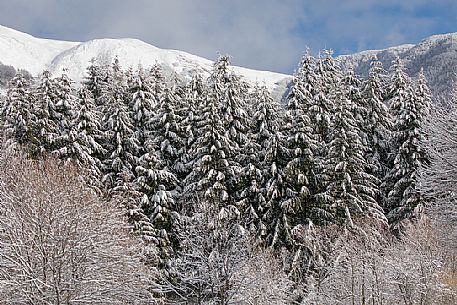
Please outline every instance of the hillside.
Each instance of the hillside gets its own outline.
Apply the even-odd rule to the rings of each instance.
[[[161,65],[166,72],[174,72],[183,77],[188,77],[194,70],[207,74],[211,69],[213,61],[181,51],[160,49],[137,39],[98,39],[85,42],[70,42],[41,39],[0,25],[0,62],[6,65],[10,65],[18,69],[25,69],[35,76],[47,68],[54,75],[60,74],[63,69],[67,69],[70,77],[77,82],[82,79],[90,60],[94,58],[101,63],[112,62],[117,55],[123,68],[134,67],[141,63],[145,68],[157,64]],[[259,71],[238,67],[231,67],[249,82],[264,82],[267,87],[274,91],[278,87],[281,92],[287,83],[288,75],[265,71]]]
[[[52,60],[58,55],[64,51],[77,45],[80,43],[35,38],[35,37],[0,25],[0,62],[6,65],[10,65],[18,69],[24,69],[35,75],[43,71]]]
[[[114,58],[118,57],[123,68],[134,67],[141,63],[145,68],[157,63],[169,74],[177,73],[181,77],[188,78],[192,72],[197,71],[207,75],[212,67],[213,61],[181,51],[161,49],[137,39],[97,39],[84,42],[72,42],[42,39],[0,25],[0,62],[6,65],[10,65],[18,69],[25,69],[35,76],[46,68],[54,75],[59,75],[63,69],[67,69],[69,76],[74,80],[78,82],[82,79],[89,61],[94,57],[100,63],[112,62]],[[378,50],[370,50],[348,55],[339,56],[338,60],[344,68],[353,67],[356,73],[363,76],[367,75],[371,58],[376,55],[387,71],[396,55],[403,59],[408,74],[415,77],[423,66],[430,86],[433,92],[438,95],[447,95],[451,90],[455,71],[457,67],[457,33],[436,35],[425,39],[417,45],[409,44]],[[274,96],[281,97],[291,79],[290,75],[264,71],[253,70],[234,66],[233,70],[243,76],[247,81],[264,83],[272,91]]]
[[[457,68],[457,33],[437,35],[425,39],[417,45],[409,44],[390,48],[382,50],[376,50],[366,51],[350,55],[345,55],[338,58],[343,67],[353,67],[356,73],[366,77],[370,65],[370,61],[373,55],[377,55],[378,59],[382,62],[385,69],[389,69],[393,59],[398,56],[404,61],[406,69],[409,75],[416,77],[422,66],[423,68],[431,89],[436,95],[445,95],[450,93],[455,76],[455,71]]]

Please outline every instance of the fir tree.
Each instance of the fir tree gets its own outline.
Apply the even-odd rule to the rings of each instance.
[[[364,119],[367,115],[367,103],[364,98],[362,92],[362,81],[359,76],[356,75],[353,69],[349,68],[343,73],[340,86],[345,86],[347,90],[348,97],[353,103],[353,107],[352,111],[359,130],[360,135],[364,144],[367,143],[366,139]]]
[[[198,125],[200,124],[198,122],[201,118],[202,112],[205,106],[206,94],[207,94],[206,87],[200,74],[195,74],[190,82],[183,89],[181,101],[177,116],[180,120],[177,124],[180,129],[180,138],[183,144],[181,148],[180,158],[174,167],[176,167],[176,172],[183,176],[184,178],[179,178],[179,186],[181,190],[185,189],[185,177],[189,175],[192,170],[192,157],[191,149],[200,133]],[[184,198],[183,194],[178,194],[179,201]]]
[[[402,219],[414,217],[423,205],[424,199],[418,188],[418,171],[421,166],[427,162],[426,153],[422,146],[422,142],[424,138],[424,134],[421,128],[423,118],[421,112],[425,110],[422,103],[417,100],[408,78],[404,72],[401,60],[397,58],[394,64],[394,71],[393,80],[391,88],[391,111],[394,119],[393,124],[393,162],[391,170],[387,174],[384,186],[388,192],[387,197],[386,208],[387,216],[394,229],[399,229]]]
[[[218,98],[217,91],[212,90],[207,93],[203,105],[196,115],[197,137],[190,150],[190,155],[192,167],[191,173],[186,177],[184,193],[190,196],[194,206],[197,204],[209,204],[214,206],[225,217],[232,212],[239,214],[238,210],[234,205],[236,200],[234,191],[235,185],[235,173],[240,172],[233,160],[236,151],[234,143],[227,137],[220,112],[220,101]],[[192,211],[195,207],[184,207],[185,210]]]
[[[313,65],[313,60],[309,55],[305,54],[300,67],[294,77],[294,81],[292,89],[288,97],[288,108],[285,119],[288,137],[289,148],[293,154],[285,169],[295,195],[286,201],[294,212],[295,216],[293,224],[300,224],[302,221],[310,216],[309,212],[314,200],[314,195],[319,189],[317,167],[315,156],[319,153],[314,126],[319,122],[313,122],[308,115],[316,108],[313,99],[315,92],[315,78],[312,71]]]
[[[182,120],[181,124],[184,128],[187,140],[185,144],[186,148],[186,160],[187,158],[187,153],[190,147],[196,139],[197,130],[196,121],[196,115],[198,111],[202,109],[205,98],[206,92],[206,87],[201,75],[195,74],[190,82],[185,86],[182,99],[182,105],[181,114]]]
[[[241,176],[243,188],[240,194],[240,200],[237,204],[241,207],[244,226],[250,230],[253,236],[265,237],[267,233],[263,217],[267,209],[267,203],[265,197],[266,193],[265,186],[265,172],[267,169],[264,163],[266,152],[266,146],[270,138],[277,128],[278,121],[277,117],[281,112],[280,106],[275,104],[266,87],[260,87],[256,86],[250,97],[253,108],[253,123],[248,134],[248,140],[244,147],[245,154],[244,165],[242,169]]]
[[[388,194],[392,190],[396,180],[390,174],[394,166],[394,162],[398,151],[401,144],[398,140],[398,118],[400,118],[402,110],[407,100],[412,98],[412,90],[409,77],[405,74],[403,63],[398,56],[393,62],[391,68],[391,77],[386,96],[392,121],[391,135],[389,143],[388,142],[389,148],[387,161],[388,165],[387,172],[382,182],[381,189],[386,200],[383,207],[387,214],[391,209],[390,205],[387,201]]]
[[[109,190],[124,185],[124,181],[131,181],[134,177],[134,171],[136,164],[139,147],[138,142],[134,135],[133,124],[132,118],[125,100],[125,96],[126,86],[124,76],[117,60],[116,58],[112,67],[110,80],[108,84],[108,89],[103,97],[106,101],[103,113],[102,123],[103,139],[103,148],[107,151],[103,161],[104,165],[104,176],[103,180]]]
[[[267,146],[271,137],[274,135],[282,123],[284,110],[279,103],[274,100],[268,90],[264,85],[256,88],[251,99],[255,104],[254,111],[252,115],[253,122],[252,137],[256,143],[260,144],[259,158],[257,158],[263,162],[265,158]]]
[[[428,86],[426,78],[424,73],[424,69],[422,67],[419,73],[417,85],[415,89],[415,101],[418,105],[419,113],[422,121],[429,115],[431,107],[432,101],[432,95]]]
[[[166,88],[163,93],[155,114],[151,119],[150,124],[155,132],[150,136],[154,146],[157,147],[161,158],[172,173],[181,181],[184,179],[187,173],[184,163],[185,163],[184,156],[186,149],[186,135],[185,126],[181,124],[183,123],[182,110],[182,101],[173,88]]]
[[[2,105],[1,113],[6,142],[9,147],[26,146],[30,144],[33,140],[32,122],[34,121],[33,114],[33,100],[30,91],[30,86],[28,82],[20,72],[10,81],[5,102]]]
[[[328,154],[324,162],[326,169],[327,187],[323,195],[326,199],[326,205],[317,211],[318,217],[321,223],[344,223],[352,228],[353,224],[353,218],[359,216],[364,216],[369,215],[382,221],[384,220],[383,212],[375,199],[377,189],[374,177],[366,172],[366,162],[364,158],[365,147],[362,143],[358,126],[354,116],[355,103],[350,99],[351,95],[351,86],[343,83],[337,93],[338,98],[334,118],[334,124],[330,136],[330,140],[328,148]]]
[[[392,75],[389,86],[387,95],[389,103],[390,111],[394,117],[398,117],[402,110],[405,103],[411,98],[412,94],[411,82],[409,78],[405,72],[405,69],[402,61],[398,56],[393,62],[391,69],[392,71]]]
[[[136,77],[131,85],[130,84],[129,90],[132,94],[132,98],[129,104],[131,111],[133,120],[134,132],[140,148],[140,156],[143,152],[142,151],[148,138],[151,136],[151,131],[150,120],[154,114],[154,110],[156,107],[154,93],[151,87],[150,81],[144,72],[142,67],[139,66]]]
[[[40,82],[33,94],[36,98],[36,102],[33,108],[33,118],[36,120],[32,123],[33,127],[34,140],[31,144],[30,155],[36,158],[46,152],[53,152],[57,146],[56,143],[58,140],[60,133],[58,122],[60,118],[60,116],[56,108],[57,90],[55,81],[52,79],[49,71],[44,71],[40,79]]]
[[[71,129],[69,137],[68,150],[68,155],[80,166],[88,170],[90,177],[87,178],[92,185],[97,185],[99,180],[101,179],[102,165],[100,158],[106,153],[102,145],[103,144],[102,133],[100,123],[100,119],[96,107],[95,102],[90,92],[82,86],[79,90],[75,116],[71,123]]]
[[[283,133],[280,127],[272,133],[266,143],[266,153],[264,163],[266,168],[265,175],[266,182],[265,187],[266,192],[265,196],[267,209],[262,218],[262,224],[261,229],[266,231],[266,239],[269,246],[276,247],[286,246],[290,247],[294,244],[291,232],[294,225],[294,217],[295,211],[289,200],[294,200],[296,195],[293,186],[290,182],[286,171],[286,167],[291,157],[291,152],[287,144],[287,138]]]
[[[107,85],[106,72],[103,66],[98,65],[96,59],[92,58],[89,65],[86,70],[86,75],[83,79],[82,84],[91,94],[97,106],[101,106],[101,100],[100,100]]]
[[[302,58],[298,68],[293,78],[293,86],[288,97],[288,109],[302,109],[310,118],[312,125],[317,126],[321,120],[321,110],[315,104],[315,98],[318,93],[319,87],[319,77],[316,73],[316,59],[309,54],[309,50],[306,51]]]
[[[315,69],[317,77],[317,83],[315,91],[313,103],[309,111],[310,111],[309,115],[314,128],[314,132],[317,136],[318,140],[321,144],[320,151],[321,155],[325,154],[325,143],[329,143],[329,137],[331,126],[332,116],[335,107],[334,102],[336,99],[335,92],[340,83],[341,71],[337,66],[332,56],[332,51],[325,50],[323,58],[319,58]]]
[[[391,138],[392,120],[387,107],[384,102],[383,98],[385,94],[383,87],[382,77],[383,73],[382,65],[375,57],[372,61],[369,76],[364,85],[362,93],[366,109],[366,114],[362,121],[364,125],[363,129],[366,141],[367,149],[366,158],[368,163],[369,173],[373,174],[380,182],[383,180],[389,168],[388,160],[389,156],[389,142]],[[381,191],[377,197],[377,201],[384,206],[385,197]]]
[[[214,65],[213,71],[209,79],[209,83],[205,100],[197,116],[196,121],[198,132],[197,138],[190,150],[193,169],[187,178],[187,188],[191,189],[200,199],[213,204],[226,216],[240,213],[236,205],[238,198],[237,193],[240,188],[240,181],[239,174],[241,170],[240,160],[243,160],[242,150],[246,140],[247,115],[242,106],[241,93],[241,84],[237,76],[232,74],[228,69],[228,57],[221,57]]]
[[[58,127],[58,136],[54,144],[54,150],[57,156],[65,160],[70,158],[70,154],[68,148],[72,143],[73,141],[70,136],[72,121],[74,118],[75,98],[72,94],[72,82],[64,70],[61,76],[55,79],[56,87],[56,97],[54,117],[52,117]]]
[[[166,80],[163,74],[163,71],[161,67],[157,64],[150,69],[148,77],[153,94],[153,96],[154,100],[152,102],[154,107],[157,107],[159,104],[163,94],[166,88]]]
[[[231,144],[225,136],[223,127],[216,108],[214,102],[206,106],[203,110],[202,116],[197,123],[200,128],[199,136],[197,140],[191,148],[191,154],[194,155],[193,170],[187,178],[188,182],[188,189],[202,200],[206,200],[221,208],[229,201],[229,180],[231,175],[230,160],[231,155],[230,146]]]
[[[219,102],[219,109],[224,129],[227,137],[231,140],[238,155],[237,161],[242,163],[244,157],[243,152],[244,146],[247,141],[247,133],[249,124],[246,109],[246,101],[247,85],[233,72],[229,70],[229,60],[228,56],[221,56],[215,64],[214,70],[209,81],[209,89],[213,95]]]
[[[142,229],[141,234],[146,234],[146,237],[154,242],[158,250],[158,255],[156,265],[163,268],[166,267],[177,245],[177,234],[176,229],[179,218],[179,213],[172,195],[170,191],[176,187],[176,178],[167,168],[164,161],[161,160],[155,150],[149,145],[150,151],[144,154],[138,161],[138,165],[135,170],[137,174],[135,185],[137,190],[141,196],[137,205],[141,209],[141,213],[147,217],[152,225],[149,232],[144,231],[144,225],[141,226]]]

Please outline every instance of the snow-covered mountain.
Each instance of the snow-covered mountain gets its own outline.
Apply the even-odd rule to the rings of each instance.
[[[35,37],[0,25],[0,62],[6,65],[10,65],[18,69],[24,69],[35,75],[36,75],[43,71],[55,57],[64,51],[77,45],[80,43],[35,38]]]
[[[47,68],[53,75],[59,75],[65,68],[72,79],[78,82],[82,79],[90,60],[95,57],[100,63],[108,63],[113,61],[117,55],[121,64],[124,68],[136,67],[140,62],[145,68],[159,63],[167,73],[174,72],[183,77],[189,77],[193,71],[199,71],[207,75],[212,67],[212,61],[181,51],[160,49],[137,39],[98,39],[85,42],[68,42],[37,38],[32,36],[0,25],[0,63],[27,70],[35,76]],[[385,69],[389,69],[393,59],[398,56],[403,59],[408,73],[415,77],[422,66],[433,92],[440,95],[450,93],[457,69],[457,32],[452,34],[436,35],[425,39],[417,45],[409,44],[381,50],[364,51],[356,54],[339,56],[338,60],[343,67],[353,67],[356,73],[363,76],[367,76],[371,58],[376,55],[383,64]],[[272,90],[276,97],[282,96],[291,79],[290,75],[264,71],[253,70],[240,67],[233,67],[234,71],[243,76],[247,81],[263,83]]]
[[[344,67],[353,67],[356,73],[363,76],[367,76],[370,65],[370,61],[373,55],[377,55],[378,59],[382,62],[385,69],[389,69],[392,61],[397,55],[403,60],[408,74],[413,77],[416,77],[422,66],[423,68],[431,89],[437,95],[446,95],[450,93],[453,87],[453,83],[456,77],[457,65],[457,33],[437,35],[425,39],[417,45],[409,44],[390,48],[382,50],[365,51],[351,55],[340,56],[338,59]]]
[[[18,69],[25,69],[35,76],[47,69],[54,75],[59,75],[65,68],[71,78],[78,82],[83,78],[90,61],[94,57],[99,63],[111,63],[117,55],[121,65],[125,68],[132,67],[136,68],[140,63],[146,68],[159,63],[167,72],[175,72],[184,77],[188,76],[194,71],[199,71],[208,74],[212,67],[212,61],[181,51],[160,49],[137,39],[98,39],[85,42],[68,42],[37,38],[32,36],[0,25],[0,62],[6,65],[10,65]],[[280,91],[285,88],[290,76],[283,74],[265,71],[259,71],[233,66],[233,70],[243,76],[247,81],[263,83],[272,90]]]

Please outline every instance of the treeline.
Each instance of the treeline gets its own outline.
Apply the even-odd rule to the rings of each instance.
[[[13,79],[17,72],[21,73],[26,79],[30,80],[32,77],[30,73],[28,71],[21,69],[18,72],[13,66],[5,65],[0,62],[0,87],[6,87],[11,80]]]
[[[116,59],[109,67],[93,63],[87,68],[87,75],[78,91],[66,74],[53,79],[47,71],[35,82],[29,82],[19,73],[12,81],[1,112],[6,142],[10,148],[23,150],[29,158],[38,159],[49,154],[75,163],[86,171],[87,182],[105,197],[121,197],[134,232],[145,240],[145,264],[160,271],[161,278],[156,284],[155,293],[178,302],[202,304],[211,300],[219,304],[243,303],[238,298],[243,286],[250,287],[245,280],[251,278],[251,285],[268,271],[268,265],[277,266],[268,277],[271,282],[257,283],[255,289],[245,291],[253,304],[287,302],[310,302],[310,295],[316,295],[329,277],[329,270],[337,270],[335,250],[342,237],[367,238],[367,254],[376,245],[382,248],[390,231],[400,238],[412,218],[417,218],[428,199],[419,188],[419,169],[430,161],[424,146],[425,135],[423,125],[429,112],[431,98],[423,72],[415,83],[406,74],[400,59],[396,59],[388,75],[374,57],[368,79],[360,79],[351,71],[341,71],[329,52],[317,59],[305,53],[294,76],[292,86],[284,105],[272,99],[267,87],[249,84],[230,70],[227,56],[220,57],[208,78],[197,74],[186,83],[164,77],[159,66],[123,71]],[[375,298],[373,289],[370,293],[373,304],[386,303],[382,293]],[[276,298],[264,296],[269,286]]]

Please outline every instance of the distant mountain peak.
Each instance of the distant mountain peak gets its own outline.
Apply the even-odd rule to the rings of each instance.
[[[136,68],[140,63],[146,68],[158,64],[170,72],[175,72],[185,77],[191,75],[195,70],[207,75],[212,70],[212,61],[182,51],[161,49],[140,40],[131,38],[115,39],[96,39],[84,42],[69,42],[37,38],[30,35],[0,25],[0,60],[3,64],[10,65],[18,69],[24,69],[36,76],[47,68],[53,75],[58,75],[65,69],[72,79],[79,82],[84,76],[91,59],[94,58],[101,63],[108,63],[113,61],[114,57],[118,57],[121,65],[125,68],[131,67]],[[259,71],[233,66],[233,70],[244,77],[247,81],[263,83],[272,90],[284,87],[290,77],[289,75],[265,71]]]
[[[367,76],[373,55],[376,55],[378,59],[382,62],[385,69],[389,69],[393,60],[398,56],[403,60],[408,74],[413,78],[417,77],[420,70],[423,66],[427,80],[433,93],[438,96],[448,95],[451,91],[455,78],[455,74],[457,70],[457,33],[434,35],[426,38],[416,45],[410,44],[403,45],[380,50],[375,50],[365,51],[349,55],[338,56],[338,60],[343,67],[352,67],[356,73],[363,76]]]
[[[54,75],[59,75],[65,68],[72,79],[78,82],[83,78],[86,72],[86,68],[92,58],[96,58],[100,63],[110,63],[116,55],[124,68],[131,67],[135,68],[140,64],[147,68],[155,64],[161,65],[166,71],[188,77],[196,71],[208,75],[212,68],[212,61],[182,51],[161,49],[140,40],[131,38],[115,39],[96,39],[84,42],[74,42],[37,38],[25,33],[0,25],[0,62],[18,69],[24,69],[36,76],[47,68]],[[414,78],[422,67],[433,92],[440,95],[450,93],[457,69],[457,33],[433,35],[416,44],[407,44],[380,50],[368,50],[350,55],[343,55],[336,58],[343,67],[352,67],[357,74],[364,76],[368,74],[371,60],[375,54],[387,70],[390,66],[392,61],[397,56],[403,59],[408,73]],[[233,70],[252,83],[258,82],[264,84],[274,92],[276,97],[282,95],[291,79],[290,75],[264,71],[260,71],[234,66]]]

